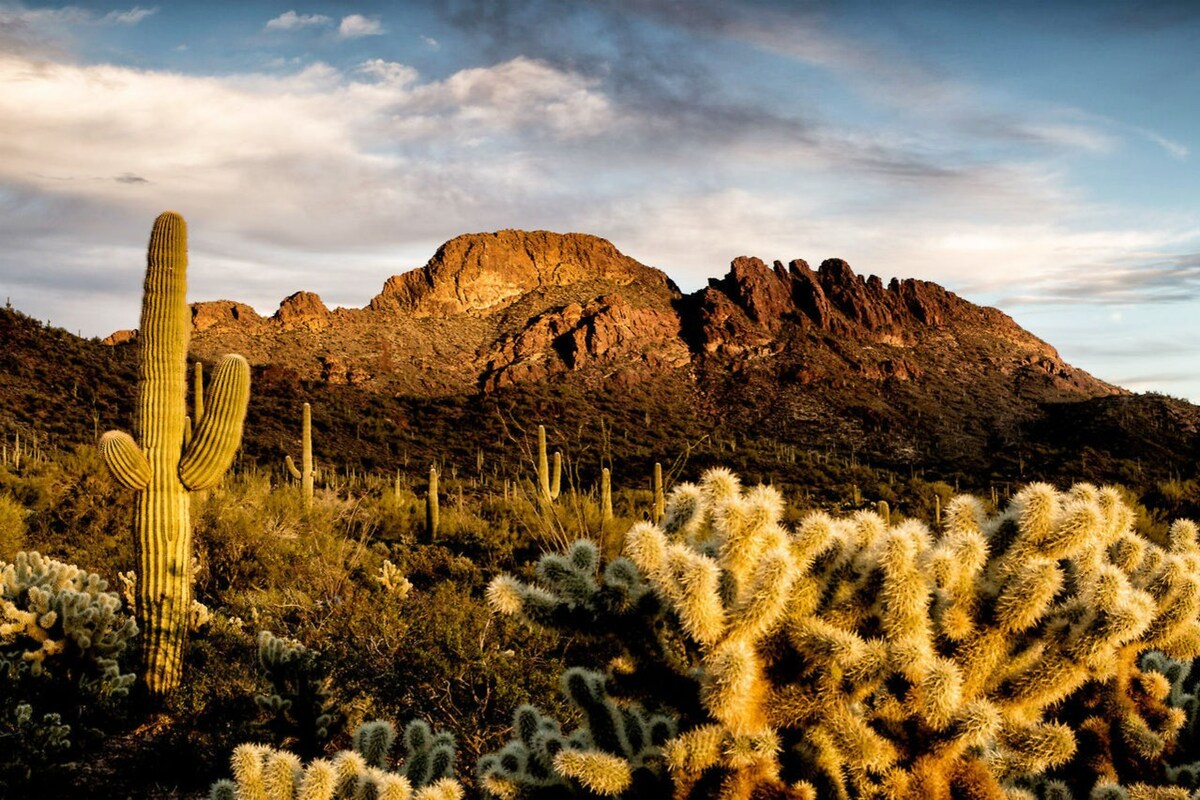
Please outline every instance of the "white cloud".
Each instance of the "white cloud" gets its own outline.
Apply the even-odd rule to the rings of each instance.
[[[266,30],[281,30],[288,31],[311,27],[328,25],[333,21],[330,17],[319,14],[299,14],[294,10],[290,10],[266,22],[265,26]]]
[[[440,49],[440,44],[437,39],[427,36],[422,36],[421,39],[429,48],[434,49]]]
[[[135,7],[125,11],[111,11],[104,15],[99,21],[103,24],[133,25],[137,24],[147,17],[157,13],[159,9],[157,7],[151,8]]]
[[[359,14],[352,14],[342,18],[338,28],[338,36],[344,39],[381,35],[385,32],[380,21],[376,19],[368,18]]]

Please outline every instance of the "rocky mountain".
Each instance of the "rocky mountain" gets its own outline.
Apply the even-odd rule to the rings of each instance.
[[[977,458],[989,447],[1020,447],[1021,429],[1046,404],[1117,395],[1123,392],[1064,362],[1055,350],[996,309],[977,306],[932,282],[860,276],[842,259],[827,259],[815,270],[802,260],[768,265],[753,256],[734,259],[726,275],[685,296],[664,273],[621,254],[608,240],[582,234],[503,231],[460,236],[444,244],[424,267],[392,276],[364,309],[328,309],[317,295],[301,291],[283,300],[277,312],[266,319],[244,304],[226,300],[194,304],[194,353],[207,361],[231,350],[316,384],[346,385],[385,395],[430,397],[487,394],[539,382],[566,382],[590,392],[622,391],[666,382],[690,404],[743,429],[754,427],[817,444],[850,445],[909,462],[934,452],[943,458]],[[109,339],[115,343],[131,339],[127,331]]]

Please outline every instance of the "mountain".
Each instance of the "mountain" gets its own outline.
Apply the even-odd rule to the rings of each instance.
[[[442,245],[425,266],[391,277],[365,308],[329,310],[317,296],[303,291],[286,298],[269,319],[232,300],[195,304],[194,353],[207,361],[234,350],[254,363],[290,370],[299,380],[349,385],[380,394],[432,397],[489,393],[532,382],[565,381],[595,392],[668,382],[692,404],[745,428],[759,427],[829,444],[847,444],[909,461],[935,450],[941,457],[978,455],[995,437],[1008,437],[1043,404],[1115,395],[1123,392],[1064,362],[1051,346],[1027,332],[1000,311],[971,304],[932,282],[860,276],[842,259],[827,259],[815,271],[802,259],[770,267],[755,257],[736,258],[724,277],[687,296],[662,272],[623,255],[607,240],[582,234],[505,231],[460,236]]]
[[[607,240],[585,234],[510,231],[460,236],[443,244],[424,266],[389,277],[380,292],[362,309],[329,309],[317,295],[301,291],[286,298],[269,318],[232,299],[193,304],[193,356],[210,363],[226,352],[242,352],[256,369],[246,451],[273,462],[291,444],[298,403],[311,400],[326,452],[342,461],[390,469],[449,450],[472,462],[476,447],[503,452],[515,429],[547,421],[585,450],[619,449],[641,461],[675,457],[729,459],[738,443],[842,452],[895,467],[930,465],[974,475],[1013,476],[1039,460],[1066,470],[1074,463],[1065,448],[1110,452],[1112,464],[1145,456],[1157,467],[1193,465],[1200,452],[1200,409],[1185,402],[1131,395],[1064,362],[1055,350],[996,309],[977,306],[932,282],[860,276],[841,259],[827,259],[814,269],[801,260],[769,265],[754,257],[737,257],[724,276],[687,295],[664,273],[624,255]],[[28,404],[39,390],[30,373],[62,383],[56,350],[69,349],[84,371],[74,379],[93,399],[42,402],[37,413],[61,429],[127,424],[128,407],[112,404],[130,375],[136,332],[118,332],[100,344],[41,329],[23,331],[10,311],[11,340],[23,343],[4,354]],[[1172,418],[1178,438],[1144,424]],[[16,423],[42,425],[24,411]]]

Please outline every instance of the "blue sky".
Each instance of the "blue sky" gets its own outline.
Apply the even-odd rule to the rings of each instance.
[[[238,298],[269,314],[287,293],[309,288],[333,305],[362,306],[390,275],[423,264],[439,243],[459,233],[514,228],[584,231],[604,236],[634,258],[666,270],[685,290],[697,289],[742,253],[773,259],[843,257],[860,273],[936,280],[975,302],[997,305],[1060,350],[1066,359],[1113,383],[1200,400],[1200,18],[1198,2],[728,2],[666,0],[236,3],[42,5],[0,1],[0,291],[21,310],[91,336],[135,325],[148,223],[163,208],[179,209],[191,223],[191,299]]]

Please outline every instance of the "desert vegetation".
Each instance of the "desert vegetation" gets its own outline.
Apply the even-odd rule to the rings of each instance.
[[[209,374],[189,362],[184,221],[165,213],[150,238],[131,435],[111,431],[90,444],[66,446],[47,424],[5,433],[0,468],[0,791],[10,796],[210,797],[216,800],[538,798],[931,798],[1196,800],[1200,795],[1197,707],[1200,646],[1200,544],[1196,524],[1200,478],[1125,470],[1125,480],[1093,481],[1098,459],[1080,452],[1078,480],[1061,480],[1069,461],[1015,458],[1025,481],[868,463],[858,456],[717,430],[697,440],[646,418],[615,441],[611,419],[502,418],[506,437],[488,447],[438,429],[429,460],[339,460],[321,441],[347,435],[334,421],[352,410],[323,408],[318,397],[295,396],[273,423],[294,432],[278,452],[246,455],[241,431],[265,417],[251,409],[251,371],[238,355],[222,359]]]

